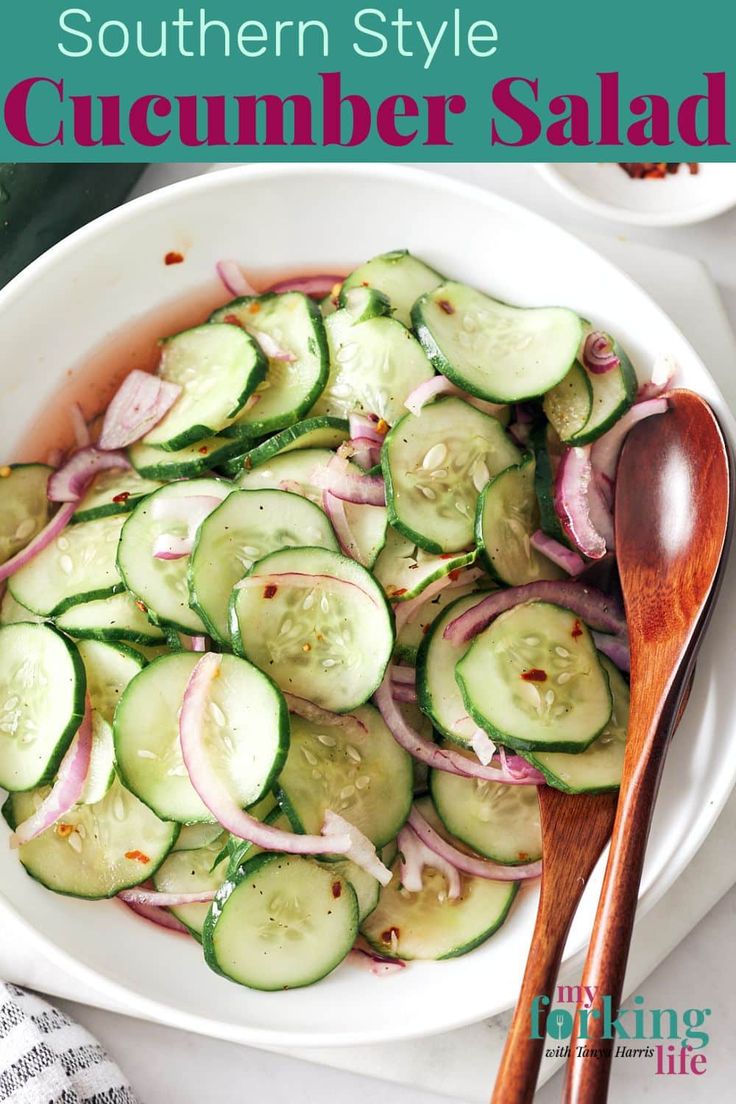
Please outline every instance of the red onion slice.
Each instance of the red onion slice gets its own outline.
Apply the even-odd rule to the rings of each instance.
[[[330,727],[342,727],[348,729],[356,727],[367,733],[367,726],[355,714],[337,714],[326,710],[307,700],[285,692],[283,695],[290,712],[318,725],[326,725]]]
[[[215,898],[215,890],[190,893],[168,893],[137,887],[120,891],[117,896],[127,904],[147,905],[162,908],[174,907],[200,903],[209,903]]]
[[[161,534],[155,538],[153,546],[153,554],[154,558],[168,561],[181,559],[189,555],[192,551],[194,543],[194,534],[190,533],[185,537],[181,537],[171,534]]]
[[[618,635],[603,634],[595,632],[593,638],[597,649],[601,652],[618,668],[628,674],[631,668],[630,651],[628,636],[624,634]]]
[[[364,437],[352,437],[347,444],[351,453],[351,457],[362,469],[368,469],[380,463],[381,447],[370,438]]]
[[[520,881],[538,877],[542,871],[542,861],[516,866],[506,866],[466,854],[441,837],[424,818],[414,805],[408,819],[408,824],[419,839],[436,856],[451,864],[459,871],[473,877],[505,881]]]
[[[87,447],[91,444],[91,435],[81,407],[79,403],[75,402],[70,406],[70,416],[76,443],[78,449],[83,449]]]
[[[623,615],[612,599],[600,591],[577,582],[540,580],[536,582],[493,592],[485,599],[452,621],[444,630],[444,638],[458,644],[465,643],[489,626],[497,616],[521,603],[538,600],[545,601],[565,607],[577,615],[593,629],[616,634],[625,631],[626,623]]]
[[[135,369],[125,379],[107,408],[98,444],[101,449],[110,450],[123,448],[139,440],[162,420],[180,396],[182,388],[177,384],[162,379],[155,375]]]
[[[394,665],[390,669],[390,673],[391,679],[394,684],[401,684],[413,687],[416,685],[416,672],[414,667]]]
[[[559,542],[541,530],[537,530],[530,539],[531,546],[571,576],[577,576],[585,570],[586,564],[580,555]]]
[[[414,620],[423,606],[442,591],[466,586],[480,578],[484,573],[482,569],[470,567],[456,574],[452,572],[435,580],[422,590],[417,597],[397,604],[394,608],[397,634],[405,624]]]
[[[188,650],[194,652],[200,652],[205,653],[208,649],[208,637],[199,635],[197,636],[187,636],[180,633],[180,638],[184,650]]]
[[[258,296],[259,292],[247,279],[237,262],[230,260],[221,260],[216,265],[216,272],[228,292],[238,298],[243,297]]]
[[[350,841],[350,846],[344,853],[347,858],[378,880],[382,886],[388,885],[392,878],[392,874],[381,861],[373,844],[357,827],[331,810],[327,809],[324,815],[322,834],[327,838],[341,838],[345,833]]]
[[[615,354],[613,341],[611,337],[601,331],[593,331],[587,335],[583,343],[581,359],[586,369],[594,374],[604,374],[620,366],[620,358]]]
[[[451,395],[459,397],[477,409],[492,416],[496,415],[505,408],[502,404],[496,404],[475,397],[462,390],[444,376],[438,375],[415,388],[406,399],[404,405],[413,415],[418,416],[423,406],[442,395]]]
[[[123,452],[102,451],[92,445],[75,452],[64,465],[49,477],[47,488],[47,497],[53,502],[78,502],[100,472],[113,469],[129,470],[132,466]]]
[[[360,936],[349,954],[348,958],[357,965],[366,968],[376,976],[386,976],[403,970],[407,965],[405,961],[386,957],[373,950]]]
[[[322,496],[323,507],[332,525],[342,552],[357,562],[365,566],[357,542],[349,524],[343,500],[337,497],[325,489]]]
[[[381,475],[372,476],[360,473],[352,469],[347,459],[337,453],[324,468],[317,469],[313,477],[315,484],[340,499],[358,504],[384,506],[386,502],[384,481]]]
[[[164,909],[159,907],[121,900],[122,904],[132,912],[158,926],[184,935],[191,936],[190,930],[175,917]],[[118,893],[118,898],[122,897]]]
[[[404,826],[399,833],[397,841],[400,855],[400,876],[402,887],[409,892],[420,893],[423,889],[423,871],[425,867],[431,866],[446,878],[448,885],[448,900],[459,899],[462,890],[460,874],[456,866],[430,849],[411,828]]]
[[[413,704],[417,703],[418,698],[416,688],[403,684],[392,683],[392,694],[395,701],[400,703]]]
[[[270,359],[277,360],[282,362],[291,363],[295,362],[297,358],[294,354],[280,346],[278,342],[268,333],[255,329],[249,329],[248,331],[257,342],[266,356]]]
[[[671,389],[678,369],[677,362],[668,354],[662,354],[655,360],[650,379],[639,386],[637,394],[637,403],[659,397]]]
[[[11,847],[15,848],[28,843],[52,826],[78,802],[82,795],[90,764],[93,742],[90,701],[87,697],[82,722],[61,762],[56,779],[50,792],[33,814],[17,826],[10,839]]]
[[[385,422],[381,423],[377,415],[373,415],[351,412],[348,417],[349,429],[351,439],[365,439],[380,447],[383,443],[388,428]],[[384,428],[382,433],[378,428],[379,424],[383,424]]]
[[[497,749],[496,745],[482,729],[476,728],[473,733],[471,740],[471,746],[481,764],[485,766],[489,765],[492,761]]]
[[[337,593],[348,590],[357,591],[366,597],[376,606],[377,602],[374,596],[354,582],[333,576],[318,574],[305,574],[293,572],[263,574],[261,575],[250,575],[241,580],[236,584],[234,589],[266,589],[284,587],[289,587],[303,589],[314,589],[318,587],[332,593]]]
[[[615,480],[618,460],[623,443],[630,429],[638,422],[650,416],[662,414],[668,409],[668,401],[666,397],[660,397],[637,402],[616,422],[612,428],[595,442],[592,448],[592,463],[596,472],[613,484]]]
[[[320,300],[331,294],[336,285],[342,285],[344,278],[343,276],[328,274],[319,274],[311,276],[300,276],[289,278],[276,282],[267,289],[268,292],[282,293],[294,291],[300,292],[315,299]]]
[[[22,568],[53,542],[66,527],[77,509],[77,501],[63,504],[54,516],[40,532],[30,541],[28,545],[0,566],[0,581],[4,580]]]
[[[566,535],[578,550],[590,559],[600,559],[606,554],[607,544],[605,537],[594,525],[591,515],[591,502],[597,492],[593,484],[590,446],[565,449],[559,464],[555,480],[554,503],[556,512]],[[602,498],[596,498],[596,505],[602,504]]]

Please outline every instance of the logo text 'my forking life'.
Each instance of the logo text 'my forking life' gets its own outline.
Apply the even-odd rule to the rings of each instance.
[[[592,1057],[613,1052],[614,1057],[647,1057],[655,1059],[655,1075],[702,1075],[707,1072],[707,1056],[704,1052],[711,1036],[702,1028],[712,1010],[708,1008],[688,1008],[681,1011],[672,1008],[652,1009],[644,1007],[645,997],[636,994],[627,1005],[615,1008],[609,995],[598,993],[598,986],[574,986],[558,985],[556,992],[557,1005],[551,1008],[551,998],[545,995],[538,995],[533,999],[530,1017],[530,1038],[556,1040],[560,1045],[547,1047],[547,1057],[567,1057],[570,1051],[569,1040],[575,1030],[577,1036],[576,1053],[581,1057]],[[586,1041],[594,1036],[598,1045],[589,1047]],[[570,1009],[558,1005],[572,1005]]]

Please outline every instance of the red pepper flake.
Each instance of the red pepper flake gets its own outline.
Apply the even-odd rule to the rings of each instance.
[[[266,599],[272,599],[276,594],[278,589],[277,585],[271,584],[267,584],[264,589],[263,596]]]
[[[393,586],[389,586],[387,590],[389,594],[389,597],[396,598],[403,596],[407,593],[407,588],[394,588]]]
[[[143,602],[137,599],[135,602],[136,607],[144,614],[148,612],[147,608]]]
[[[209,447],[205,445],[198,449],[199,454],[203,455],[207,455],[209,451]]]
[[[520,850],[517,854],[518,859],[523,862],[528,861],[530,857],[529,853]]]
[[[338,899],[341,895],[342,889],[342,885],[338,880],[332,883],[331,889],[333,898]]]
[[[438,301],[438,305],[442,311],[448,315],[452,315],[456,312],[454,307],[449,301],[445,300]]]
[[[583,635],[583,630],[578,619],[574,620],[573,628],[571,634],[571,635],[574,640]]]
[[[124,503],[128,500],[130,496],[130,492],[124,491],[113,497],[112,502],[116,504]]]
[[[168,266],[180,264],[184,262],[184,255],[178,251],[168,251],[164,258],[164,263]]]
[[[454,582],[459,578],[461,573],[461,568],[451,570],[448,574],[449,579]]]
[[[56,834],[61,838],[67,838],[72,834],[74,827],[72,824],[62,822],[58,822],[55,827]]]
[[[248,309],[249,313],[256,314],[260,312],[261,307],[260,302],[254,301],[249,304]]]
[[[547,673],[543,670],[534,668],[522,672],[521,677],[524,681],[531,682],[543,682],[547,680]]]
[[[133,850],[125,853],[125,859],[137,861],[143,864],[148,864],[150,860],[149,856],[145,855],[141,850]]]
[[[223,323],[233,325],[242,328],[242,323],[237,315],[229,313],[222,318]]]
[[[422,626],[422,635],[426,635],[430,630],[431,626],[431,623],[428,623]]]
[[[376,424],[376,430],[380,435],[385,436],[389,430],[389,426],[387,422],[381,417]]]
[[[381,933],[381,941],[387,944],[391,944],[392,940],[400,938],[400,930],[394,926]]]

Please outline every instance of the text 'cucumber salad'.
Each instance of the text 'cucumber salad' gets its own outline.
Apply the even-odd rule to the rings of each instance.
[[[258,293],[232,261],[217,266],[232,299],[196,328],[163,339],[157,375],[132,370],[106,410],[90,422],[74,408],[77,447],[53,467],[39,463],[0,468],[0,776],[12,844],[28,874],[51,891],[93,900],[113,897],[161,926],[195,937],[213,971],[248,987],[278,991],[315,983],[347,959],[390,974],[409,961],[462,955],[489,938],[506,920],[520,884],[542,872],[537,785],[593,794],[618,787],[629,706],[627,633],[616,582],[613,516],[616,465],[625,434],[637,420],[666,411],[670,372],[658,369],[641,389],[623,348],[568,308],[515,307],[442,275],[406,251],[377,256],[343,277],[299,277]]]

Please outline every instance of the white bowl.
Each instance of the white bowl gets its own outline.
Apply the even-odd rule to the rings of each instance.
[[[357,166],[266,166],[229,170],[179,184],[138,200],[84,228],[35,263],[0,294],[3,399],[0,422],[7,460],[14,457],[13,443],[73,366],[124,322],[208,283],[217,259],[236,256],[246,268],[297,269],[303,266],[342,270],[365,258],[391,248],[408,247],[439,269],[518,304],[565,304],[619,336],[644,375],[656,355],[668,351],[681,364],[681,381],[710,399],[733,441],[735,426],[709,374],[678,330],[637,285],[587,247],[549,222],[492,195],[412,168]],[[524,888],[502,930],[473,954],[441,963],[419,963],[382,980],[348,963],[315,987],[286,993],[258,993],[225,981],[206,968],[197,945],[151,927],[113,902],[90,903],[52,895],[26,876],[15,855],[0,846],[0,881],[6,903],[42,940],[48,956],[132,1011],[181,1027],[240,1041],[279,1046],[329,1046],[406,1038],[454,1028],[509,1008],[516,999],[535,914],[536,888]],[[731,790],[736,774],[730,626],[736,621],[736,588],[727,582],[703,652],[689,710],[669,758],[648,852],[640,909],[645,910],[658,900],[700,846]],[[587,891],[571,933],[567,957],[581,950],[590,932],[599,883],[597,876]],[[166,268],[161,259],[168,250],[185,247],[186,263]]]
[[[691,224],[714,218],[736,205],[736,165],[732,163],[700,163],[698,174],[691,174],[683,164],[677,173],[658,179],[633,180],[616,162],[604,163],[550,163],[537,166],[544,179],[568,199],[596,215],[633,225],[666,227]]]

